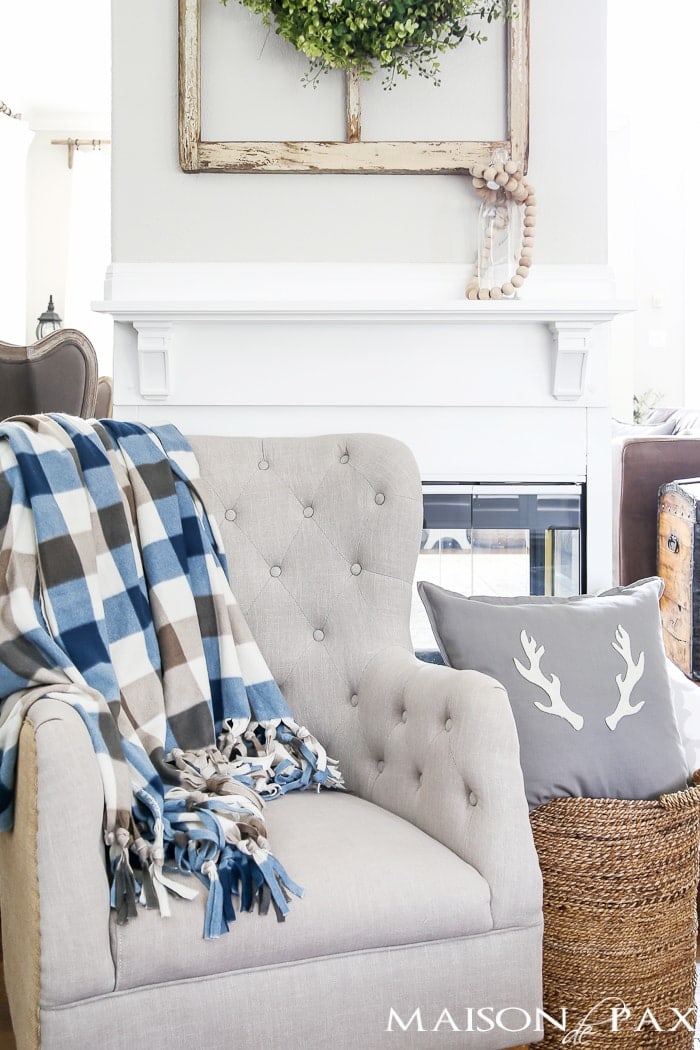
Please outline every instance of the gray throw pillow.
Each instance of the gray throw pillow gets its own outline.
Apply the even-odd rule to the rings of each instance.
[[[532,809],[553,798],[570,796],[651,799],[686,786],[688,773],[674,712],[661,633],[659,604],[664,582],[654,577],[623,588],[570,598],[464,596],[424,581],[417,585],[443,658],[452,668],[480,670],[501,682],[507,690],[517,727],[526,793]]]

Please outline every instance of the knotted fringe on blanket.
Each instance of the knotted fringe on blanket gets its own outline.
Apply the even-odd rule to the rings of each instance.
[[[174,871],[196,875],[208,890],[204,936],[210,938],[224,933],[235,916],[232,897],[238,897],[241,910],[274,908],[283,919],[291,896],[302,893],[270,851],[263,812],[265,799],[310,786],[342,787],[342,776],[317,739],[296,723],[247,626],[230,588],[222,542],[197,493],[198,464],[184,437],[172,426],[153,428],[114,420],[86,421],[60,414],[6,420],[0,431],[0,831],[12,827],[14,777],[20,727],[29,705],[44,696],[70,703],[87,726],[102,777],[105,801],[105,840],[110,849],[112,903],[121,924],[136,915],[136,901],[170,915],[169,895],[196,896],[187,880],[171,878]]]

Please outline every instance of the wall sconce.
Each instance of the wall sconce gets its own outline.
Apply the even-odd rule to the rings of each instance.
[[[52,294],[50,295],[47,308],[38,318],[38,324],[36,330],[36,334],[37,340],[40,340],[61,327],[62,320],[55,310]]]

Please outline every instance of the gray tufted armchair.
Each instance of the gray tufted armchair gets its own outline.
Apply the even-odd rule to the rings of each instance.
[[[306,893],[282,925],[271,915],[240,914],[229,934],[215,941],[202,940],[203,900],[172,902],[172,919],[142,909],[137,920],[117,927],[111,917],[102,836],[102,795],[96,760],[82,723],[71,708],[47,698],[36,703],[22,729],[15,831],[0,836],[0,885],[7,988],[19,1050],[113,1050],[144,1044],[157,1050],[287,1050],[380,1050],[385,1047],[505,1047],[538,1041],[537,1011],[541,1003],[541,883],[523,791],[515,731],[504,689],[483,675],[419,663],[412,654],[408,625],[412,581],[422,521],[421,489],[415,462],[407,448],[387,437],[354,435],[298,439],[192,438],[203,474],[202,493],[225,538],[234,591],[269,664],[295,713],[341,762],[349,792],[293,793],[267,805],[272,848]],[[70,772],[60,756],[73,755]]]

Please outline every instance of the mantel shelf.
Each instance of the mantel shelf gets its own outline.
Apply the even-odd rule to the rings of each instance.
[[[552,394],[559,401],[577,401],[584,391],[591,332],[596,327],[631,309],[632,305],[613,300],[545,301],[523,299],[484,301],[446,298],[426,301],[389,299],[259,300],[108,300],[92,303],[94,311],[111,314],[116,321],[131,323],[136,330],[139,361],[139,393],[146,400],[166,401],[170,394],[170,359],[175,326],[185,323],[214,323],[272,325],[358,324],[391,325],[493,325],[542,324],[548,326],[553,338],[554,360]]]
[[[472,301],[453,299],[423,301],[409,300],[312,300],[308,301],[276,299],[272,300],[200,300],[196,301],[134,300],[99,301],[92,304],[94,311],[111,314],[118,321],[186,322],[237,321],[249,323],[326,323],[330,320],[340,322],[434,323],[485,324],[572,322],[587,323],[592,326],[609,321],[619,314],[632,310],[634,305],[617,301],[550,302],[524,299],[489,301]]]

